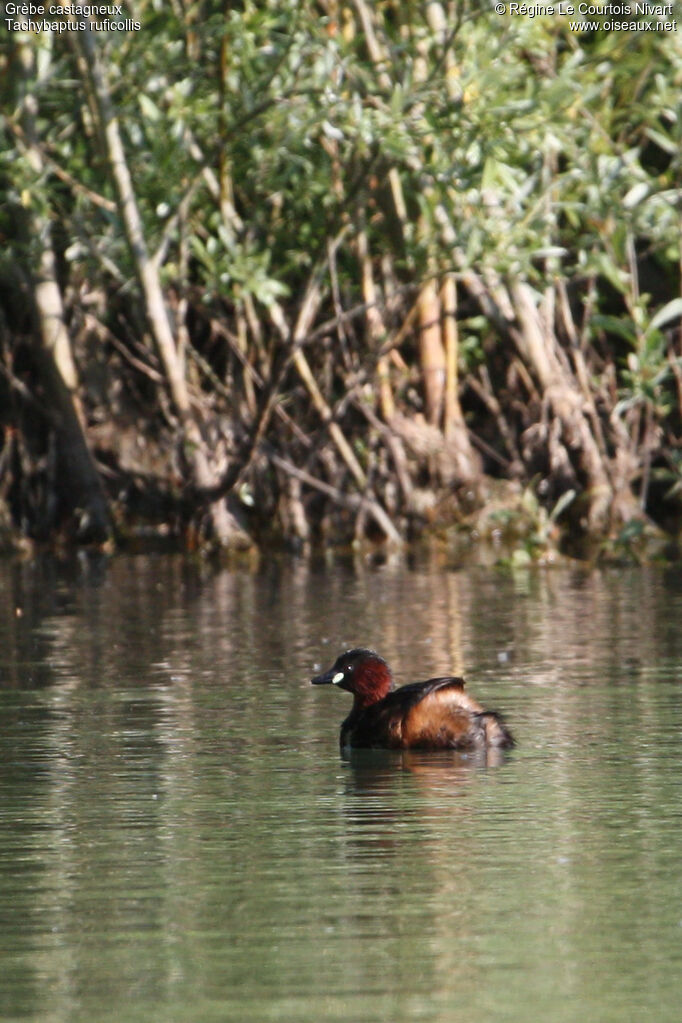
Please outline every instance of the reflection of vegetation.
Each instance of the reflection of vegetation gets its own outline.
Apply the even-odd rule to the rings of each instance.
[[[16,524],[35,537],[66,528],[82,538],[102,538],[142,520],[162,522],[191,541],[241,545],[283,537],[300,545],[317,536],[402,536],[423,527],[448,493],[451,515],[461,518],[484,497],[486,475],[520,480],[533,524],[522,544],[528,553],[544,549],[559,518],[573,536],[618,537],[624,524],[653,516],[662,526],[678,525],[682,372],[680,274],[681,48],[679,33],[572,33],[560,18],[500,17],[471,3],[264,2],[228,10],[209,2],[190,8],[144,8],[140,33],[79,34],[79,53],[49,35],[12,35],[1,88],[4,100],[0,280],[3,422],[2,493]]]

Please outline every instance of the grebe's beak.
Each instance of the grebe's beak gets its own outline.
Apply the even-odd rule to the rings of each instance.
[[[344,672],[336,671],[332,668],[326,672],[312,678],[310,683],[313,685],[321,685],[332,684],[337,685],[344,680]]]

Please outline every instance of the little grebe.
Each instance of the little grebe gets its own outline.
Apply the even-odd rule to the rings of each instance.
[[[312,685],[333,684],[354,694],[352,711],[341,726],[340,747],[383,748],[459,749],[464,750],[513,747],[515,741],[497,713],[485,710],[477,701],[464,692],[465,681],[456,677],[440,677],[394,689],[392,674],[386,662],[373,651],[357,648],[342,654],[328,671],[313,678]]]

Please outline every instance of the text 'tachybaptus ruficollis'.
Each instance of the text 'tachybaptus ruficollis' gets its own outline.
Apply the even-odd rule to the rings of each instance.
[[[369,649],[358,648],[343,653],[328,671],[313,678],[312,685],[332,684],[353,693],[354,700],[351,712],[341,726],[340,747],[405,749],[409,748],[471,750],[494,748],[511,748],[514,744],[513,737],[497,713],[486,710],[464,691],[465,681],[456,677],[439,677],[394,689],[391,671],[384,659]]]

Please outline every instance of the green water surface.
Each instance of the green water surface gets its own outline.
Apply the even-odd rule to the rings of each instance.
[[[201,570],[174,557],[138,557],[58,566],[52,562],[0,565],[0,1020],[51,1023],[266,1021],[493,1021],[561,1023],[680,1020],[682,988],[682,573],[670,570],[496,572],[353,566],[322,568],[289,562],[255,572]],[[310,687],[309,679],[345,647],[371,644],[393,663],[400,683],[449,672],[462,673],[481,702],[503,712],[519,743],[513,753],[487,763],[453,754],[359,752],[344,760],[337,747],[338,726],[348,710],[347,693]]]

